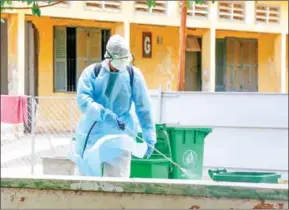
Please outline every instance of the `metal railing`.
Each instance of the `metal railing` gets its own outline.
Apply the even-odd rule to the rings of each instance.
[[[204,158],[204,167],[220,167],[220,164],[227,167],[269,170],[274,171],[283,171],[288,175],[286,154],[288,146],[288,94],[258,93],[218,93],[196,92],[162,92],[161,88],[149,92],[152,102],[156,122],[160,123],[179,124],[183,126],[206,127],[213,128],[213,132],[207,137]],[[76,126],[81,116],[77,106],[75,97],[32,97],[28,96],[26,110],[28,110],[26,123],[10,124],[1,123],[1,167],[3,169],[17,173],[25,171],[35,174],[42,168],[42,157],[49,156],[64,156],[69,153],[71,139],[74,134]],[[19,115],[19,104],[10,103],[4,111],[12,115]],[[3,103],[5,99],[1,97],[1,122],[2,122]],[[255,151],[260,151],[257,156]],[[243,151],[247,152],[245,157]],[[134,106],[131,111],[134,113]]]
[[[26,122],[1,123],[1,168],[22,168],[28,171],[30,166],[31,172],[33,175],[35,167],[33,166],[41,165],[41,157],[50,155],[61,156],[69,151],[71,139],[74,134],[75,127],[80,117],[80,113],[77,107],[75,97],[35,97],[27,96],[26,104],[21,108],[19,108],[19,103],[10,101],[9,107],[4,111],[10,114],[8,119],[20,119],[19,115],[25,116]],[[9,96],[1,97],[1,103],[5,104],[5,100],[9,100]]]
[[[10,172],[11,171],[16,173],[20,170],[28,174],[33,174],[37,173],[42,174],[43,170],[42,165],[42,159],[46,157],[62,157],[67,156],[71,148],[71,140],[74,135],[77,124],[81,116],[81,114],[77,106],[76,97],[41,96],[40,97],[24,96],[25,104],[18,105],[17,97],[10,95],[1,95],[1,104],[6,105],[2,107],[1,114],[3,112],[9,113],[9,117],[8,121],[12,119],[19,119],[18,122],[3,123],[1,118],[1,168]],[[28,119],[24,122],[23,118]],[[18,116],[20,113],[21,117]]]

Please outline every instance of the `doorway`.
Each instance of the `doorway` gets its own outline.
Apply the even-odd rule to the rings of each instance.
[[[67,81],[67,91],[73,92],[71,91],[76,91],[76,84],[75,86],[76,80],[76,64],[77,66],[76,57],[77,57],[76,53],[76,38],[77,36],[75,27],[67,27],[66,30],[66,44],[66,59],[67,67],[66,71]]]
[[[106,44],[109,38],[110,34],[110,29],[93,28],[83,27],[54,26],[54,92],[75,92],[77,88],[77,83],[80,76],[84,69],[91,64],[101,62],[104,56]]]
[[[34,25],[34,24],[28,21],[25,24],[25,41],[26,39],[25,46],[25,82],[24,87],[25,85],[25,92],[24,90],[25,95],[32,96],[38,96],[38,69],[39,43],[39,36],[38,31]]]
[[[24,94],[28,96],[31,96],[27,98],[28,119],[27,124],[24,125],[24,132],[27,133],[31,133],[32,123],[32,103],[38,103],[38,98],[34,98],[38,96],[38,72],[39,44],[39,33],[37,29],[32,22],[26,20],[25,27],[25,73],[24,90]],[[34,112],[36,113],[37,104],[36,106],[35,104],[35,108]]]
[[[1,49],[1,95],[7,95],[8,93],[8,31],[7,20],[4,21],[6,22],[0,23],[1,31],[1,37],[0,41]]]
[[[185,60],[185,91],[202,91],[202,82],[201,77],[202,79],[201,68],[201,38],[191,37],[193,36],[188,36],[187,38]]]

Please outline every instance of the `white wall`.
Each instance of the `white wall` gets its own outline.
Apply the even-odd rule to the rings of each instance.
[[[151,91],[151,95],[157,121],[161,122],[186,126],[209,127],[213,129],[213,132],[207,136],[205,143],[205,151],[204,164],[205,168],[214,167],[219,167],[262,170],[283,172],[283,178],[288,179],[288,94],[282,94],[242,93],[215,93],[193,92],[163,92],[161,98],[157,91]]]

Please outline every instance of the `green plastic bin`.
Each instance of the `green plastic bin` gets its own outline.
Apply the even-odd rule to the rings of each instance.
[[[188,172],[185,174],[178,168],[174,166],[170,178],[175,179],[189,179],[198,180],[202,179],[203,164],[204,142],[205,138],[208,134],[212,132],[212,130],[208,128],[195,128],[191,127],[171,126],[167,125],[166,128],[167,132],[168,132],[171,145],[172,155],[172,159]]]
[[[171,163],[156,152],[153,152],[153,153],[150,159],[141,159],[134,157],[132,158],[131,165],[131,178],[159,178],[168,179],[169,177],[170,172],[172,171],[172,167]],[[166,132],[165,125],[161,124],[157,124],[156,127],[157,141],[157,145],[156,143],[155,148],[159,150],[168,157],[171,157],[171,148],[168,133]],[[141,132],[137,135],[142,138],[142,136]],[[137,142],[142,142],[141,140],[137,139]]]
[[[131,165],[131,178],[157,178],[168,179],[169,175],[170,163],[166,160],[160,157],[154,157],[154,159],[133,159]]]
[[[282,176],[279,174],[268,172],[229,172],[228,173],[226,169],[220,169],[222,170],[216,169],[218,170],[209,170],[208,172],[211,179],[215,181],[228,182],[240,182],[259,183],[273,183],[277,184],[278,183],[278,179]]]

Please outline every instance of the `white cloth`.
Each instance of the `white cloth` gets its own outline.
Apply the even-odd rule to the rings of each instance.
[[[131,153],[126,151],[119,157],[118,157],[111,161],[107,162],[103,164],[103,177],[111,177],[128,178],[130,177],[131,161]],[[77,167],[75,169],[74,175],[77,176],[82,176],[82,175]]]
[[[117,177],[126,178],[130,178],[131,160],[131,153],[129,152],[124,152],[121,156],[112,161],[105,163],[104,162],[103,173],[103,177]]]

